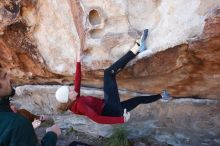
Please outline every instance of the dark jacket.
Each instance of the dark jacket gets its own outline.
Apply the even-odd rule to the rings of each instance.
[[[18,114],[13,112],[10,108],[8,99],[0,99],[0,146],[48,146],[55,146],[57,141],[57,136],[55,133],[51,132],[46,133],[42,140],[40,145],[38,145],[38,142],[37,137],[34,130],[31,122],[24,117]]]

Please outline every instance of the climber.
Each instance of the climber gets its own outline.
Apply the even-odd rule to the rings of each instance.
[[[80,58],[80,54],[78,51],[77,59],[75,79],[74,84],[74,88],[66,86],[61,86],[56,92],[55,96],[57,101],[61,103],[61,109],[63,110],[70,109],[73,113],[87,116],[94,121],[98,123],[105,124],[111,124],[124,123],[128,121],[130,117],[130,111],[140,104],[144,104],[153,102],[158,100],[162,98],[163,101],[168,101],[171,97],[167,91],[163,91],[161,94],[149,96],[141,96],[132,98],[125,101],[120,102],[120,101],[116,79],[116,75],[124,68],[126,64],[138,54],[146,50],[145,40],[146,40],[148,33],[147,29],[143,31],[140,41],[136,41],[136,42],[133,48],[131,48],[129,52],[121,58],[108,68],[104,70],[104,100],[91,96],[80,96],[81,71]]]
[[[8,74],[2,69],[0,69],[0,146],[36,146],[38,145],[38,141],[35,132],[31,123],[29,120],[17,113],[14,113],[10,107],[10,98],[14,96],[15,92],[16,91],[12,88]],[[41,141],[41,146],[55,146],[57,141],[57,136],[61,135],[61,131],[60,129],[57,125],[53,125],[52,127],[47,128],[46,133]]]

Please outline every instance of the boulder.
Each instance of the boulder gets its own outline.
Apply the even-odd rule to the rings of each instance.
[[[107,1],[101,2],[96,0],[92,1],[83,0],[67,1],[56,0],[52,2],[48,0],[31,1],[23,0],[15,0],[5,1],[0,2],[1,29],[0,44],[1,49],[0,58],[0,66],[10,72],[12,77],[12,81],[15,85],[28,84],[72,84],[75,71],[75,61],[76,53],[81,49],[83,72],[83,83],[85,86],[102,87],[103,70],[110,65],[124,54],[133,46],[135,39],[139,38],[140,31],[145,28],[149,28],[149,36],[146,42],[149,49],[138,55],[118,77],[119,88],[126,90],[153,93],[157,93],[164,89],[168,89],[173,96],[198,96],[204,98],[219,99],[219,83],[220,78],[219,73],[220,69],[219,64],[219,20],[219,0],[212,0],[208,2],[200,0],[189,1],[181,0],[177,2],[171,1],[162,1],[145,0],[137,1],[131,0]]]
[[[60,112],[56,109],[58,104],[54,96],[56,90],[59,86],[24,85],[16,88],[16,95],[13,101],[16,105],[26,109],[34,113],[51,115],[56,123],[63,129],[72,127],[74,129],[92,136],[100,136],[107,137],[111,136],[113,129],[117,127],[123,127],[127,130],[129,138],[134,138],[147,137],[155,139],[158,141],[163,142],[177,146],[188,145],[219,145],[220,143],[219,131],[220,127],[220,100],[200,99],[187,99],[183,98],[179,99],[175,99],[167,103],[161,102],[160,100],[150,104],[144,104],[140,105],[131,112],[131,118],[127,123],[123,124],[107,125],[109,124],[99,124],[91,120],[87,117],[74,114],[70,111]],[[81,95],[92,95],[99,98],[103,98],[103,91],[99,89],[83,87],[81,91]],[[134,96],[140,96],[144,94],[133,92],[119,91],[120,95],[123,99],[122,100],[128,99]]]

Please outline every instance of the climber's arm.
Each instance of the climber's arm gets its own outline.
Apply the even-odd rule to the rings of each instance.
[[[81,79],[81,70],[80,55],[80,51],[77,52],[76,63],[76,70],[75,75],[74,86],[74,90],[78,93],[77,97],[80,97],[80,93]]]

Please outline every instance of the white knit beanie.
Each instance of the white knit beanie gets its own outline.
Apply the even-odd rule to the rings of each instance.
[[[69,90],[68,86],[61,86],[61,87],[57,89],[56,93],[55,97],[56,95],[56,100],[61,103],[67,103],[68,102]]]

